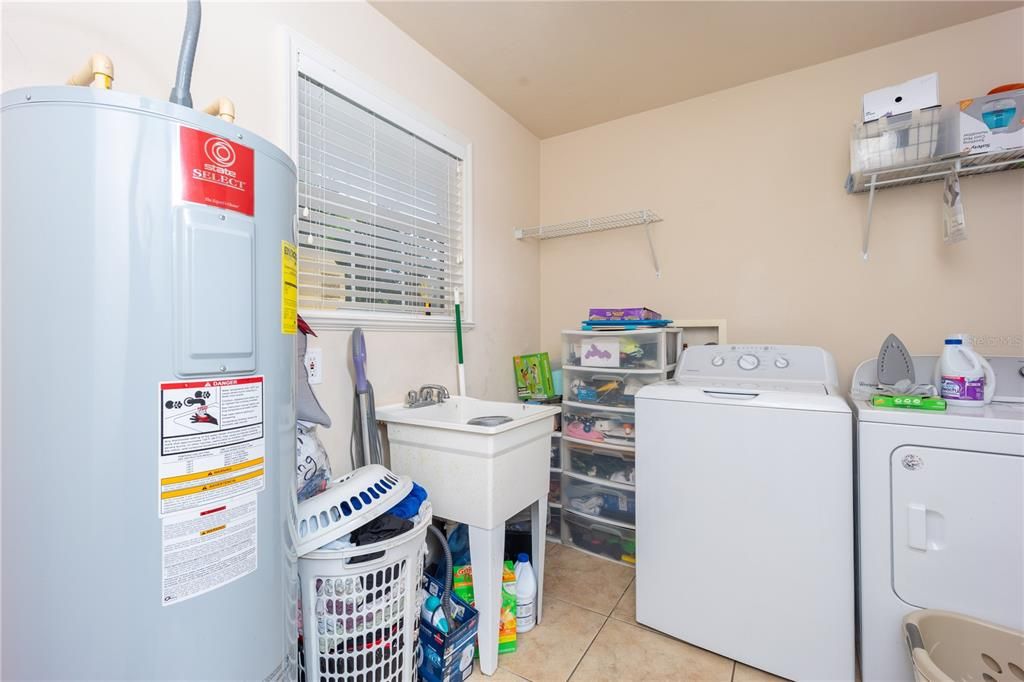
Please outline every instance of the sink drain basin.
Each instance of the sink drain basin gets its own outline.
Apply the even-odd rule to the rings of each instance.
[[[473,418],[467,421],[467,425],[490,427],[501,425],[513,421],[513,417],[503,416],[484,416]]]

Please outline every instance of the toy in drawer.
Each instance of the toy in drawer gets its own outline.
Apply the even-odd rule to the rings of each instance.
[[[616,487],[611,484],[605,485],[591,482],[576,477],[570,473],[566,473],[562,482],[562,502],[563,508],[589,516],[606,518],[622,523],[634,524],[635,520],[635,492],[631,489]]]
[[[563,409],[563,437],[577,440],[631,448],[635,446],[635,422],[633,413],[615,412],[566,405]]]
[[[566,366],[597,367],[631,369],[655,369],[662,366],[661,344],[665,341],[662,335],[641,334],[591,334],[571,337],[567,347],[562,350]]]
[[[634,409],[636,393],[645,386],[660,381],[660,375],[645,375],[635,374],[629,375],[586,372],[572,372],[569,376],[568,390],[565,398],[570,401],[605,407]]]
[[[567,442],[565,446],[566,454],[566,470],[579,475],[606,480],[616,483],[634,485],[635,481],[635,456],[631,453]]]
[[[563,534],[563,541],[586,551],[629,564],[635,564],[635,531],[605,524],[577,516],[567,509],[562,516]]]

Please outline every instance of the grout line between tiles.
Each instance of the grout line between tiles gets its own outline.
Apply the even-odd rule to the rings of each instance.
[[[737,666],[737,663],[734,659],[732,662],[732,668],[730,678],[730,682],[735,682],[735,674]]]
[[[592,647],[593,644],[600,635],[606,625],[611,618],[610,616],[606,616],[604,622],[595,634],[591,641],[588,644],[583,654],[577,662],[566,681],[567,682],[572,679],[580,665]]]
[[[625,596],[628,592],[630,588],[635,582],[635,574],[632,579],[627,584],[623,592],[618,599],[613,607],[609,617],[611,617],[618,608]]]

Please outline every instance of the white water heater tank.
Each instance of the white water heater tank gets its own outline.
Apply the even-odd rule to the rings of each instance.
[[[295,413],[293,400],[295,289],[293,230],[296,172],[286,153],[242,128],[179,105],[101,89],[78,87],[40,87],[9,91],[2,96],[2,671],[2,679],[294,680],[296,562],[288,532],[294,496]]]

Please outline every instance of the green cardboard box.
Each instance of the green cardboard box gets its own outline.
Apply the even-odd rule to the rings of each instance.
[[[549,398],[556,396],[549,357],[547,352],[539,353],[518,356],[514,356],[514,369],[515,373],[518,399],[523,400],[533,400]]]

